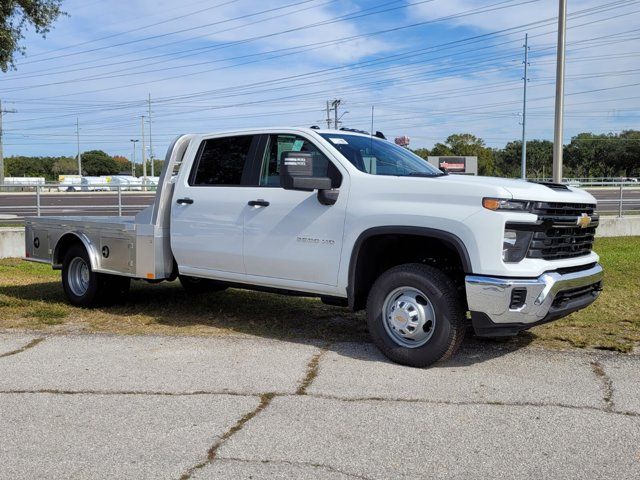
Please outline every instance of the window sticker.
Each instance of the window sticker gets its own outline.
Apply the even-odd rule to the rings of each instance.
[[[298,152],[301,151],[304,144],[304,140],[300,139],[296,139],[298,140],[295,140],[291,148],[291,152],[292,151]]]
[[[348,143],[345,139],[341,138],[330,138],[330,141],[335,144],[338,145],[348,145]]]

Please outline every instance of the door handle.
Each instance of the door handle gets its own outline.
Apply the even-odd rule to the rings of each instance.
[[[270,202],[266,201],[262,199],[257,199],[259,200],[253,200],[248,202],[248,205],[251,206],[255,206],[266,207],[270,205]]]
[[[188,204],[192,204],[194,203],[193,199],[187,197],[183,198],[177,199],[176,203],[180,205]]]

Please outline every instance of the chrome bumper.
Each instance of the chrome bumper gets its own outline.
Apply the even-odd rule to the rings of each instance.
[[[603,279],[604,275],[602,267],[598,264],[586,270],[562,274],[557,272],[548,272],[535,279],[519,279],[469,275],[465,278],[468,306],[473,315],[484,315],[496,326],[503,324],[516,324],[529,326],[533,324],[558,318],[585,307],[594,301],[600,290],[599,286]],[[593,292],[587,292],[584,296],[563,304],[554,305],[557,296],[564,291],[582,288],[594,286]],[[517,308],[511,308],[513,290],[522,289],[526,291],[524,303]]]

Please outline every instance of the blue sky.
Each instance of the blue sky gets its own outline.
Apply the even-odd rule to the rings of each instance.
[[[17,70],[0,75],[0,96],[4,107],[19,111],[5,116],[5,155],[74,155],[76,150],[76,116],[79,120],[81,150],[102,149],[113,155],[131,156],[131,140],[141,138],[141,115],[147,115],[147,96],[151,94],[154,156],[163,157],[167,144],[178,133],[219,131],[246,127],[324,124],[326,99],[341,98],[344,126],[370,130],[371,106],[375,106],[375,128],[390,137],[409,135],[412,147],[430,147],[452,133],[470,132],[485,139],[487,145],[499,147],[521,136],[523,45],[525,31],[529,34],[530,56],[527,138],[552,139],[557,0],[368,0],[187,0],[181,3],[166,0],[96,1],[69,0],[62,3],[70,16],[60,19],[45,40],[29,33],[26,38],[27,54],[16,59]],[[565,142],[580,131],[611,132],[640,127],[640,0],[568,1]]]

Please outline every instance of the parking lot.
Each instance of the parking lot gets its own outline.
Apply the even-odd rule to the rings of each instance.
[[[0,333],[0,478],[156,478],[265,479],[514,478],[637,478],[640,471],[640,356],[593,351],[563,352],[469,339],[455,358],[426,371],[390,364],[369,343],[324,343],[231,335],[208,338],[186,337],[8,333]]]

